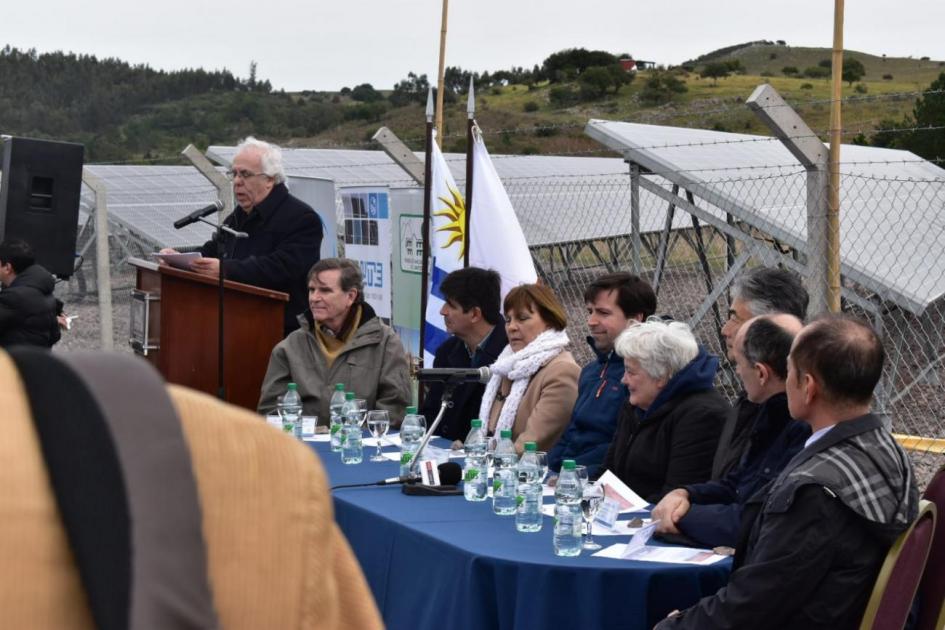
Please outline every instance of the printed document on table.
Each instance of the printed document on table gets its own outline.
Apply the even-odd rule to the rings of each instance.
[[[639,512],[645,509],[648,503],[625,484],[614,474],[608,470],[594,483],[603,489],[605,500],[609,499],[616,502],[619,508],[619,513]]]
[[[175,268],[186,270],[190,270],[190,266],[193,261],[202,257],[199,252],[193,252],[189,253],[177,253],[171,254],[151,253],[152,256],[159,261],[162,261]]]
[[[595,557],[601,557],[617,559],[627,559],[636,561],[657,562],[676,564],[710,565],[723,560],[726,556],[715,554],[711,550],[683,547],[667,547],[645,546],[640,547],[628,556],[624,556],[626,544],[616,543],[594,554]]]

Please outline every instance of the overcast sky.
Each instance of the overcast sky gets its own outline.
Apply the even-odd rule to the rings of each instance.
[[[380,89],[390,88],[410,71],[436,76],[442,0],[315,0],[303,3],[286,0],[231,0],[227,3],[175,0],[147,4],[120,0],[35,0],[31,2],[5,2],[0,12],[0,44],[46,51],[62,50],[111,57],[168,70],[187,67],[224,68],[246,78],[251,59],[258,63],[257,76],[291,92],[304,89],[335,90],[367,81]],[[633,54],[637,58],[671,65],[724,46],[760,39],[786,40],[789,45],[831,47],[833,3],[828,0],[762,1],[657,0],[650,2],[619,0],[454,0],[450,1],[446,64],[479,71],[534,65],[556,50],[579,46]],[[890,56],[926,56],[945,61],[945,0],[850,0],[846,1],[845,48]]]

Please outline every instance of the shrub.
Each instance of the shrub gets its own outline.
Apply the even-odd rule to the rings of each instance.
[[[800,89],[807,90],[812,90],[814,86],[810,83],[805,83],[801,84]]]
[[[579,95],[577,90],[572,84],[553,86],[549,92],[549,100],[554,106],[563,107],[569,106],[579,101]]]
[[[893,80],[893,78],[894,78],[892,74],[886,74],[882,75],[882,77],[883,80]]]
[[[786,66],[782,68],[782,73],[787,76],[793,76],[799,74],[798,68],[794,66]]]
[[[855,87],[854,89],[856,93],[861,94],[865,94],[869,91],[866,85],[862,83],[858,83]]]
[[[540,107],[538,103],[534,101],[526,101],[523,106],[523,111],[529,113],[538,111]]]
[[[830,67],[816,66],[812,66],[804,69],[803,76],[810,78],[826,78],[830,76],[831,72]]]

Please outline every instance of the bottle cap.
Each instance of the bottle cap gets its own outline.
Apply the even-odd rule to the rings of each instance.
[[[562,470],[575,470],[576,466],[575,460],[567,459],[562,462]]]
[[[346,392],[345,395],[346,400],[352,400],[355,398],[355,394],[356,393],[348,391],[350,392]]]
[[[335,386],[335,390],[344,392],[344,384],[342,383],[337,383]]]
[[[417,407],[415,406],[408,406],[406,409],[406,414],[409,415],[416,415],[417,413]]]
[[[287,386],[287,389],[292,391],[297,390],[297,384],[293,382],[289,382]]]
[[[528,442],[526,442],[524,446],[524,450],[527,452],[536,452],[537,450],[537,443],[532,441]]]
[[[482,420],[477,418],[478,419],[472,419],[471,422],[471,427],[474,428],[481,428],[482,426]]]
[[[500,431],[500,438],[504,439],[507,438],[511,439],[512,433],[511,429],[505,429]]]

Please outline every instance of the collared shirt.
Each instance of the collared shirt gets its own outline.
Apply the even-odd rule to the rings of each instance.
[[[479,367],[476,357],[485,346],[495,329],[494,325],[476,347],[471,350],[464,342],[464,346],[470,358],[472,367]]]
[[[820,429],[812,434],[806,441],[804,447],[805,449],[816,442],[832,429],[837,424],[833,424],[826,427]]]

